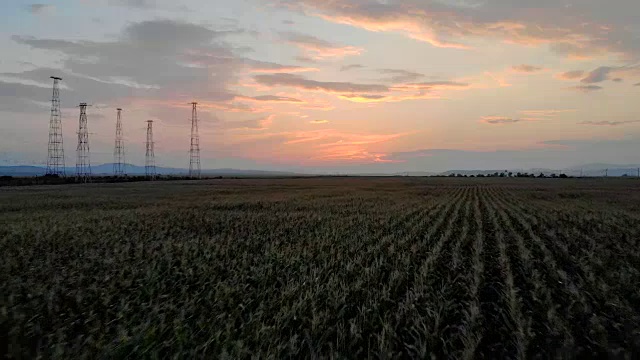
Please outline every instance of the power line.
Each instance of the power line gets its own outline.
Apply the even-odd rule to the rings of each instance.
[[[156,176],[155,157],[154,153],[153,130],[153,120],[147,120],[146,147],[145,169],[145,173],[147,177],[148,177],[152,180],[154,180]]]
[[[59,82],[63,78],[51,76],[50,78],[53,79],[53,96],[52,94],[49,130],[48,149],[47,166],[46,175],[52,175],[65,176],[65,165],[61,116],[59,92]]]
[[[201,176],[200,150],[199,143],[198,125],[197,110],[197,102],[193,102],[192,105],[191,135],[190,156],[189,176],[192,178],[200,178]]]
[[[115,176],[125,176],[125,155],[123,135],[122,126],[121,115],[122,109],[118,107],[117,111],[117,115],[116,130],[115,140],[114,157],[113,172]]]
[[[76,151],[77,155],[76,170],[76,178],[84,182],[89,181],[91,176],[90,154],[89,141],[89,135],[88,131],[86,110],[87,104],[82,102],[79,106],[80,108],[80,112],[78,134],[78,143]]]

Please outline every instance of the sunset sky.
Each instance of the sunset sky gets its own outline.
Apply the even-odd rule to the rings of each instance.
[[[122,107],[128,163],[144,165],[145,120],[154,119],[157,165],[161,166],[189,167],[190,101],[199,102],[202,167],[323,172],[375,172],[442,171],[449,169],[501,169],[560,168],[603,162],[622,164],[640,163],[640,0],[375,0],[184,0],[62,0],[45,3],[3,0],[0,29],[0,165],[46,165],[49,114],[52,74],[63,78],[61,92],[66,165],[74,166],[79,102],[89,102],[88,116],[92,164],[112,162],[117,107]]]

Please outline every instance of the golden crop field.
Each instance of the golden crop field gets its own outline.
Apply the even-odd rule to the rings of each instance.
[[[437,357],[465,358],[634,357],[640,352],[640,181],[633,179],[443,179],[412,178],[310,178],[183,181],[0,188],[0,321],[5,353],[10,358],[147,358],[176,356],[182,358],[356,358]]]

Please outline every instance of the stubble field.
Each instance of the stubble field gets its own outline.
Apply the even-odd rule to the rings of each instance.
[[[305,357],[362,358],[424,357],[483,358],[579,357],[601,355],[632,358],[640,353],[640,181],[629,179],[507,179],[327,178],[323,179],[253,179],[0,188],[0,333],[6,340],[3,351],[8,357],[82,358],[141,358],[175,356],[186,358],[296,358]]]

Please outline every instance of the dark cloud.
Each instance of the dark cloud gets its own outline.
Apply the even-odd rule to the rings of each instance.
[[[74,107],[80,102],[85,102],[113,107],[143,106],[159,115],[163,115],[168,122],[180,121],[169,116],[173,111],[183,115],[189,112],[182,107],[193,99],[202,101],[202,111],[222,111],[238,113],[257,113],[265,110],[255,106],[260,103],[279,102],[299,103],[299,99],[267,95],[243,98],[230,89],[247,70],[268,73],[310,71],[314,69],[270,63],[245,58],[223,39],[229,32],[213,30],[203,26],[170,20],[156,20],[130,24],[125,28],[115,41],[75,41],[17,36],[13,37],[14,41],[35,49],[53,51],[63,56],[62,69],[42,69],[1,75],[9,82],[0,84],[0,90],[5,93],[0,98],[0,109],[20,111],[20,106],[51,101],[49,76],[58,75],[63,77],[61,96],[63,107]],[[247,102],[239,102],[234,100],[243,99]]]
[[[239,98],[251,101],[265,102],[284,103],[303,103],[303,101],[302,100],[290,97],[279,96],[271,95],[261,95],[263,96],[245,97],[239,97]]]
[[[305,56],[296,56],[295,59],[300,62],[309,63],[318,63],[318,61],[309,57]]]
[[[0,81],[0,111],[4,111],[21,113],[42,112],[51,106],[46,102],[51,96],[51,89],[38,86]]]
[[[543,68],[541,67],[523,64],[521,65],[513,66],[512,69],[513,71],[523,73],[532,73],[537,72],[543,70]]]
[[[360,64],[352,64],[348,65],[345,65],[340,68],[340,71],[347,71],[355,69],[360,69],[364,68],[364,66]]]
[[[397,83],[402,82],[402,83],[406,82],[415,81],[425,77],[425,75],[420,73],[415,72],[401,69],[381,69],[378,71],[382,74],[390,76],[385,80]]]
[[[341,97],[348,99],[359,99],[376,100],[380,100],[388,98],[388,96],[382,95],[361,94],[346,94]]]
[[[156,8],[157,5],[155,0],[109,0],[109,5],[119,6],[123,6],[141,9],[151,9]]]
[[[4,109],[12,109],[16,112],[23,112],[40,111],[41,106],[36,104],[47,104],[43,106],[49,108],[52,94],[50,76],[62,77],[60,94],[62,107],[68,108],[77,106],[81,102],[106,104],[124,106],[125,97],[135,92],[129,86],[115,83],[105,83],[89,78],[50,68],[40,68],[18,73],[4,73],[0,74],[6,80],[0,83],[0,106]],[[23,108],[16,107],[13,102],[17,102],[28,105]]]
[[[393,89],[398,90],[428,90],[435,89],[458,88],[467,88],[471,85],[467,83],[456,82],[452,81],[432,81],[430,82],[411,83],[394,86]]]
[[[292,74],[271,74],[267,75],[258,75],[253,78],[260,84],[268,86],[280,86],[291,87],[308,90],[323,91],[333,93],[342,93],[346,94],[353,93],[367,93],[386,92],[390,90],[387,86],[378,84],[362,84],[347,82],[326,82],[310,80],[300,76]]]
[[[55,10],[55,6],[50,4],[32,4],[27,6],[28,11],[34,15],[46,13]]]
[[[222,58],[234,58],[233,49],[219,39],[226,33],[214,31],[199,25],[167,20],[154,20],[131,24],[125,28],[117,41],[98,42],[94,41],[71,41],[56,39],[43,39],[21,36],[13,36],[14,41],[38,49],[56,51],[64,56],[64,66],[67,71],[103,81],[109,83],[115,78],[123,79],[131,83],[168,90],[173,86],[172,92],[179,90],[194,92],[208,91],[213,83],[220,89],[234,79],[234,75],[240,67],[240,63],[231,61],[209,68],[195,67],[185,62],[192,52],[204,52],[217,55]]]
[[[621,78],[615,78],[611,80],[614,82],[622,82],[625,80]]]
[[[601,90],[603,89],[603,87],[596,85],[580,85],[569,88],[571,89],[583,92],[589,92]]]
[[[36,49],[54,51],[62,55],[64,71],[66,74],[64,83],[71,87],[89,101],[108,102],[117,98],[134,97],[153,98],[162,103],[187,101],[193,98],[206,99],[211,102],[232,100],[235,95],[227,87],[236,82],[239,72],[247,66],[244,58],[238,55],[233,47],[223,41],[228,31],[216,31],[200,25],[168,20],[153,20],[129,24],[115,41],[71,41],[60,39],[46,39],[22,36],[12,36],[13,40]],[[199,62],[193,57],[206,54],[206,63]],[[39,81],[48,80],[49,74],[37,74]],[[29,78],[33,77],[34,73],[23,73],[22,77]],[[74,79],[83,79],[75,84],[68,82]],[[70,78],[68,74],[76,76]]]
[[[486,116],[481,118],[481,122],[492,125],[512,124],[524,121],[523,119],[516,119],[507,117],[495,116]]]
[[[556,76],[558,79],[565,80],[573,80],[581,78],[584,76],[585,72],[581,70],[573,70],[575,71],[570,71],[557,74]]]
[[[609,79],[609,74],[615,69],[611,67],[602,66],[592,71],[585,77],[580,81],[583,83],[589,84],[602,82]]]
[[[182,58],[193,65],[208,68],[214,68],[220,66],[237,66],[245,68],[251,72],[266,73],[292,73],[301,72],[318,71],[317,68],[297,66],[293,65],[286,65],[275,63],[255,60],[239,56],[231,52],[225,52],[217,51],[213,52],[201,51],[191,51]]]
[[[269,62],[259,61],[248,59],[243,59],[243,63],[249,67],[253,72],[276,73],[290,73],[303,72],[318,71],[318,68],[309,67],[305,67],[289,65],[285,65],[274,63]]]
[[[617,126],[640,122],[640,120],[632,120],[630,121],[590,121],[580,122],[579,124],[585,125],[602,126]]]
[[[636,84],[633,85],[635,86],[640,86],[640,83],[636,83]]]

